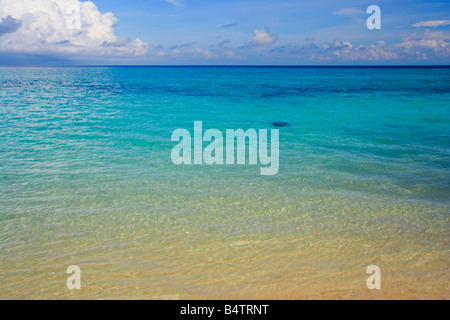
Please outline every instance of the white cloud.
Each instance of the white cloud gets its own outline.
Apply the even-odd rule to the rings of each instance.
[[[333,57],[340,60],[349,61],[367,61],[394,60],[398,59],[398,55],[390,50],[385,48],[385,41],[379,41],[377,45],[363,45],[355,46],[351,43],[346,41],[337,41],[331,46],[323,46],[323,48],[331,53]],[[331,59],[330,55],[327,60]]]
[[[450,20],[430,20],[428,21],[423,21],[416,23],[411,26],[415,27],[432,27],[445,26],[450,25]]]
[[[334,45],[330,48],[334,50],[348,49],[352,49],[353,47],[353,45],[349,42],[343,41],[335,41]]]
[[[415,57],[419,59],[427,54],[434,57],[446,58],[446,59],[450,58],[450,43],[443,40],[427,39],[417,39],[405,38],[402,43],[397,45],[405,54],[411,57]]]
[[[344,9],[340,9],[334,12],[333,13],[333,14],[338,15],[355,15],[362,14],[366,13],[361,9],[359,8],[342,8]]]
[[[182,50],[177,49],[173,49],[171,55],[172,53],[172,57],[180,57],[182,52],[180,51]]]
[[[111,12],[101,13],[92,1],[83,2],[78,0],[0,0],[0,18],[8,19],[10,27],[12,23],[11,19],[20,24],[16,30],[0,35],[0,51],[7,52],[50,53],[68,54],[74,56],[138,56],[146,53],[148,44],[138,39],[131,41],[127,37],[119,38],[114,34],[114,26],[118,21]],[[78,29],[69,28],[68,22],[72,21],[76,10],[80,13],[80,24]],[[79,8],[74,11],[70,8]]]
[[[210,59],[214,57],[213,53],[210,51],[206,49],[196,48],[194,51],[194,52],[199,53],[205,57],[205,58]]]
[[[178,0],[163,0],[166,2],[171,4],[175,6],[182,6],[182,3]]]
[[[445,31],[435,31],[427,30],[422,33],[413,33],[403,38],[403,41],[395,46],[401,49],[406,55],[420,59],[425,55],[432,59],[443,59],[448,61],[450,57],[450,33]]]
[[[354,62],[359,61],[407,61],[432,60],[437,61],[450,58],[450,42],[445,40],[448,38],[448,34],[444,33],[428,32],[417,34],[412,34],[408,37],[404,38],[401,43],[387,45],[384,40],[379,40],[377,44],[363,45],[364,44],[356,45],[346,41],[337,41],[332,45],[321,45],[322,51],[313,53],[315,58],[329,61],[333,60],[340,61],[350,61]]]
[[[226,50],[228,51],[225,51],[225,55],[229,57],[230,58],[235,58],[236,56],[234,52],[230,50]]]
[[[254,32],[254,36],[252,40],[251,44],[256,46],[269,45],[273,44],[277,41],[279,37],[276,35],[271,33],[269,29],[255,29]]]

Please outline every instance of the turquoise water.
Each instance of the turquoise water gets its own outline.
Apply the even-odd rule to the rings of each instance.
[[[0,298],[26,299],[49,298],[85,298],[210,299],[249,298],[286,299],[309,298],[449,298],[450,198],[450,68],[392,68],[134,67],[105,67],[101,68],[0,68]],[[288,122],[290,126],[280,128],[280,169],[276,176],[260,176],[260,166],[175,166],[171,160],[171,133],[178,128],[193,130],[194,121],[202,121],[204,129],[273,129],[272,122]],[[366,288],[366,267],[372,264],[380,266],[382,273],[382,290],[374,292]],[[69,291],[66,287],[68,265],[79,265],[82,271],[82,291]]]

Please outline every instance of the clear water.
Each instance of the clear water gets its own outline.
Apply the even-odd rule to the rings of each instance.
[[[450,194],[450,68],[215,68],[211,67],[119,68],[0,68],[0,299],[72,298],[98,299],[121,298],[172,299],[184,298],[203,299],[253,298],[258,299],[351,298],[449,298]],[[171,133],[178,128],[192,129],[195,120],[203,121],[204,128],[233,129],[270,129],[273,121],[290,122],[291,126],[280,128],[280,170],[276,176],[260,176],[258,166],[174,166],[171,161]],[[382,291],[369,291],[366,286],[366,267],[372,264],[380,266],[382,273]],[[82,291],[70,291],[66,288],[67,266],[79,265],[82,271]]]

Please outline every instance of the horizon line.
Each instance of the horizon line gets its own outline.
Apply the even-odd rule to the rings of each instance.
[[[86,68],[90,67],[95,68],[122,67],[126,68],[139,67],[162,67],[160,68],[169,67],[219,67],[228,68],[226,67],[235,68],[274,68],[450,68],[450,64],[437,65],[410,65],[406,64],[392,65],[222,65],[201,65],[203,64],[181,65],[174,64],[172,65],[0,65],[1,68]]]

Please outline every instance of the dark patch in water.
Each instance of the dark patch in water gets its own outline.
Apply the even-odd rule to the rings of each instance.
[[[274,127],[290,127],[291,125],[291,123],[279,121],[280,122],[271,122],[271,125]]]

